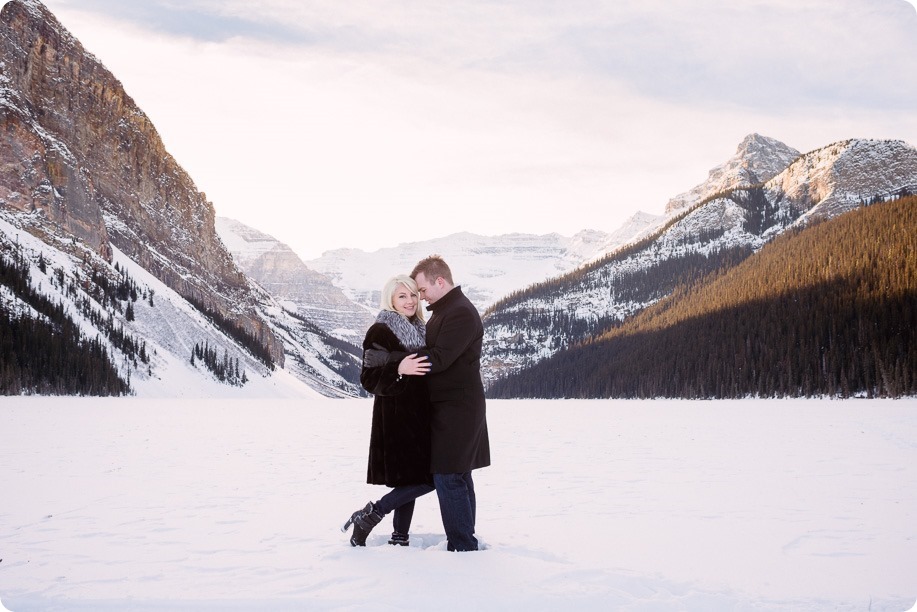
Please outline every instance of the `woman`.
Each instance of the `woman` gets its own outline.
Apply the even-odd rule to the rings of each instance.
[[[375,395],[372,420],[367,478],[367,483],[388,485],[394,489],[374,503],[370,502],[363,509],[356,511],[344,525],[342,531],[355,527],[349,542],[354,546],[365,546],[367,536],[386,514],[393,512],[393,532],[389,544],[407,546],[415,499],[434,490],[430,468],[430,441],[429,398],[424,377],[430,365],[422,360],[402,357],[423,347],[425,343],[425,328],[416,283],[407,275],[398,275],[388,280],[383,288],[376,322],[369,328],[363,343],[364,350],[385,348],[392,356],[381,365],[364,361],[360,379],[363,387]]]

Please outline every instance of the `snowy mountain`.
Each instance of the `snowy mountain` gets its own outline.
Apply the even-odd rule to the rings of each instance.
[[[239,266],[256,285],[260,301],[265,307],[261,313],[285,346],[285,368],[325,395],[339,397],[365,394],[359,384],[361,345],[363,335],[375,318],[370,311],[350,300],[324,276],[308,268],[289,247],[270,236],[232,219],[216,218],[217,230]]]
[[[735,265],[786,229],[818,219],[836,216],[868,202],[917,191],[917,149],[900,141],[852,140],[836,143],[789,161],[792,149],[752,135],[740,144],[738,157],[711,172],[711,180],[675,199],[683,204],[671,208],[670,216],[653,235],[625,247],[596,262],[540,284],[519,295],[500,301],[485,314],[484,376],[489,382],[538,362],[575,343],[583,342],[670,294],[678,286],[694,283],[713,271]],[[751,173],[725,169],[774,168],[763,162],[762,152],[774,152],[785,168],[764,183],[749,184]],[[764,149],[749,145],[764,141]],[[759,169],[753,177],[762,178]]]
[[[366,330],[374,320],[375,304],[373,309],[358,305],[350,299],[324,275],[309,268],[289,246],[264,233],[232,219],[217,217],[216,222],[217,231],[241,269],[287,309],[311,321],[321,329],[338,338],[359,344]]]
[[[73,321],[84,338],[98,341],[120,376],[136,395],[150,397],[279,397],[319,396],[305,384],[280,370],[274,371],[242,344],[230,337],[211,319],[114,246],[110,263],[82,245],[64,250],[31,234],[31,228],[21,223],[22,217],[0,207],[0,259],[6,262],[19,259],[27,264],[27,283],[33,291],[29,292],[8,283],[0,284],[0,313],[8,316],[1,332],[7,332],[26,317],[47,321],[47,316],[37,311],[30,295],[39,294],[62,308],[68,320]],[[216,352],[213,369],[202,359],[192,359],[196,347]],[[221,371],[225,362],[231,363],[232,372]],[[38,347],[37,338],[31,337],[28,346]],[[121,287],[130,287],[122,294],[117,290]],[[52,387],[46,391],[63,391]]]
[[[109,262],[115,247],[184,297],[247,336],[282,366],[283,349],[257,311],[257,304],[246,280],[215,233],[213,207],[180,165],[168,154],[155,127],[122,87],[121,83],[59,23],[38,0],[11,0],[0,10],[0,121],[8,138],[0,149],[0,198],[6,208],[26,213],[23,220],[35,235],[57,236],[80,241]]]
[[[812,219],[831,218],[857,207],[865,201],[889,198],[904,192],[917,193],[917,157],[914,146],[902,141],[884,141],[851,139],[826,146],[799,158],[783,172],[767,182],[764,187],[775,206],[782,196],[805,213],[799,223]]]
[[[308,395],[349,396],[358,395],[359,349],[324,331],[324,320],[315,322],[288,301],[279,302],[241,271],[217,233],[213,206],[164,147],[156,129],[115,78],[38,0],[11,0],[0,10],[0,123],[6,136],[0,143],[0,335],[4,339],[0,391],[148,395]],[[50,369],[42,351],[58,361]]]
[[[387,279],[396,273],[409,273],[420,259],[435,253],[443,256],[453,270],[456,282],[482,312],[503,296],[543,280],[574,269],[642,236],[663,218],[639,212],[613,234],[592,230],[582,231],[569,238],[558,234],[536,235],[518,233],[495,236],[484,236],[468,233],[459,233],[427,241],[404,243],[394,247],[368,252],[357,249],[339,249],[326,252],[319,258],[306,262],[309,267],[325,275],[353,301],[373,310],[378,309],[380,289]]]
[[[111,264],[87,249],[75,254],[58,249],[25,231],[20,217],[0,208],[0,261],[22,260],[28,264],[28,283],[35,292],[62,306],[69,319],[74,321],[84,338],[98,340],[131,392],[142,397],[295,397],[305,396],[350,397],[363,393],[356,382],[359,372],[359,349],[333,337],[314,324],[292,312],[257,285],[250,288],[259,305],[258,313],[284,345],[285,368],[271,367],[211,318],[139,265],[114,246]],[[0,313],[14,322],[27,318],[45,318],[31,306],[29,296],[0,282]],[[205,349],[213,352],[216,359],[209,363],[202,353]],[[122,284],[132,288],[120,296],[115,288]],[[45,392],[61,391],[50,386]],[[30,346],[39,347],[33,338]]]
[[[741,187],[749,187],[769,180],[784,170],[800,155],[798,151],[774,139],[756,134],[750,134],[740,143],[734,156],[722,164],[710,170],[707,180],[688,191],[672,198],[665,207],[666,216],[677,214],[718,193]]]

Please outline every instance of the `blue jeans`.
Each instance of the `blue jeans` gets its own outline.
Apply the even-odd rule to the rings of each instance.
[[[393,511],[393,531],[403,534],[408,534],[412,519],[415,505],[415,499],[434,490],[434,487],[427,484],[397,486],[374,504],[375,509],[384,516]]]
[[[476,500],[471,472],[464,473],[434,474],[433,478],[439,501],[442,519],[448,542],[448,551],[471,551],[478,550],[478,542],[474,535],[476,514]]]

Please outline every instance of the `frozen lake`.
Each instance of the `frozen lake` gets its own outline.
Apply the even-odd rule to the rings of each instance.
[[[350,513],[387,490],[364,484],[371,400],[200,400],[21,398],[0,397],[0,601],[8,610],[186,609],[437,610],[909,610],[917,600],[917,400],[573,401],[492,401],[487,404],[494,466],[476,472],[479,536],[488,548],[478,553],[447,553],[435,494],[418,500],[410,548],[387,546],[390,517],[373,532],[365,549],[353,549],[339,528]]]

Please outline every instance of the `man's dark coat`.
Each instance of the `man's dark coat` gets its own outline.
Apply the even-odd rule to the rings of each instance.
[[[398,380],[398,362],[390,362],[378,367],[363,367],[360,378],[363,388],[375,395],[371,429],[367,481],[371,484],[383,484],[391,487],[414,484],[432,483],[430,468],[430,403],[425,376],[405,376]],[[406,348],[387,325],[378,322],[369,327],[362,348],[371,350],[376,344],[391,352],[406,352]]]
[[[455,287],[427,308],[433,313],[426,327],[426,349],[419,350],[419,354],[427,355],[431,364],[430,373],[425,376],[432,406],[431,419],[432,451],[431,472],[436,473],[462,473],[490,465],[490,454],[483,383],[480,374],[480,361],[483,338],[483,325],[478,312],[459,287]]]

